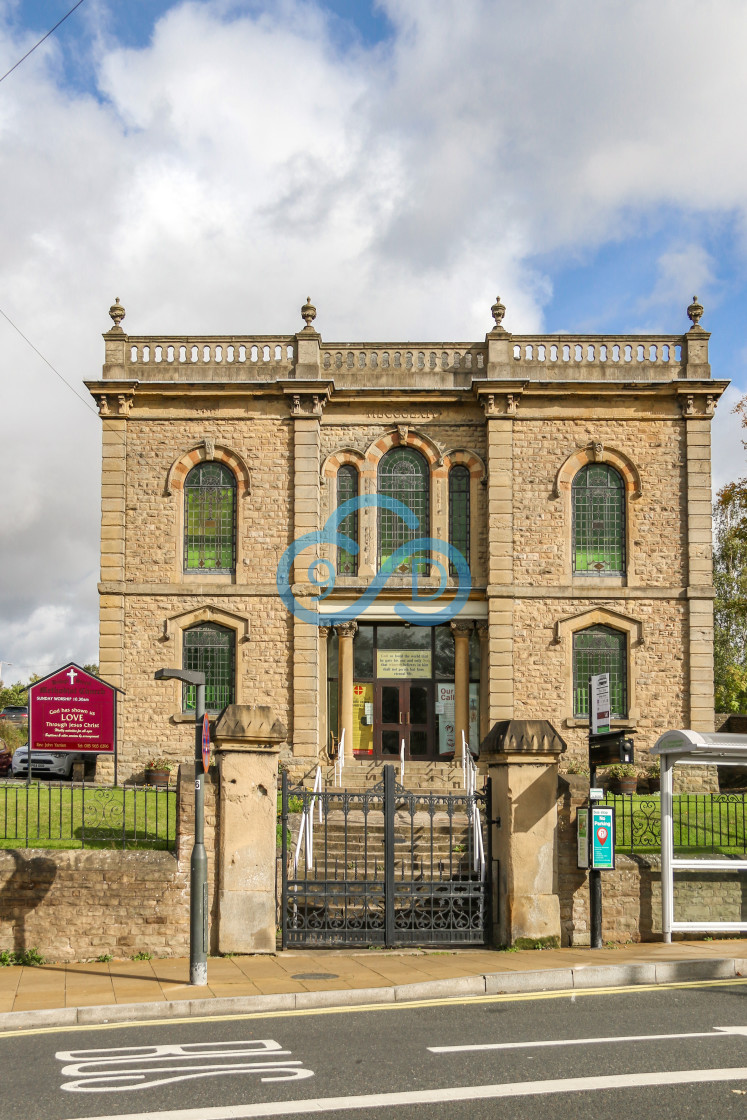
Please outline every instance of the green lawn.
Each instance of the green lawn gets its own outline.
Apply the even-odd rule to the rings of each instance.
[[[673,797],[673,840],[675,855],[709,855],[744,856],[747,851],[747,797],[740,795],[680,794]],[[616,851],[631,852],[631,832],[633,852],[656,852],[660,850],[660,798],[656,795],[635,795],[631,798],[609,798],[605,803],[616,806]]]
[[[85,787],[32,781],[31,787],[17,781],[0,783],[0,848],[18,848],[22,847],[62,849],[89,848],[107,849],[111,848],[172,850],[175,846],[176,822],[176,791],[125,787]]]

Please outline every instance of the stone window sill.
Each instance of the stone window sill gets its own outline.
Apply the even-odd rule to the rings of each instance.
[[[637,719],[633,717],[629,717],[624,719],[611,719],[611,725],[612,731],[625,728],[637,729]],[[579,727],[589,729],[589,718],[566,717],[565,726],[569,728],[575,728]]]

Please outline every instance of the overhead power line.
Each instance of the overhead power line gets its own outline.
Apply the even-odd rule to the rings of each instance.
[[[94,415],[98,416],[97,411],[88,400],[78,393],[74,386],[69,382],[31,341],[0,307],[0,314],[52,371],[74,394],[79,401]]]
[[[54,33],[85,0],[77,0],[73,7],[20,59],[4,74],[0,78],[0,83],[25,61],[46,39]]]

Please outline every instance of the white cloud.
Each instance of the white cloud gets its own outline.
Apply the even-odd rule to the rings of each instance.
[[[75,384],[100,370],[109,303],[121,295],[133,333],[285,332],[300,325],[298,307],[309,293],[319,309],[317,324],[326,338],[479,338],[490,325],[490,304],[501,294],[510,330],[540,331],[552,281],[533,263],[544,253],[563,259],[627,235],[646,214],[664,207],[747,214],[747,153],[742,112],[747,86],[742,58],[747,8],[730,2],[586,0],[384,0],[394,31],[391,43],[341,52],[313,4],[285,0],[236,14],[235,4],[176,4],[156,26],[151,43],[139,50],[120,48],[112,18],[95,50],[101,98],[58,87],[54,45],[37,53],[3,84],[0,102],[0,172],[2,179],[0,305]],[[95,659],[99,425],[0,319],[3,493],[0,499],[0,656],[39,669],[64,658]],[[682,245],[665,242],[646,300],[659,309],[677,308],[670,330],[685,328],[684,309],[693,292],[718,283],[719,266],[704,236]],[[27,45],[0,28],[0,57],[13,62]]]

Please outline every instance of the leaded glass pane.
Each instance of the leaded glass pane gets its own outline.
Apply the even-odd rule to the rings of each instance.
[[[600,625],[596,625],[573,634],[573,713],[575,717],[589,717],[588,695],[589,677],[609,672],[611,713],[612,718],[625,718],[627,714],[627,641],[625,633]]]
[[[234,476],[228,468],[217,462],[205,462],[197,465],[188,474],[184,486],[185,504],[184,571],[233,571],[235,563],[235,503],[236,485]]]
[[[337,472],[337,503],[338,507],[345,501],[358,496],[358,471],[351,465],[342,465]],[[358,555],[338,547],[337,554],[337,572],[346,575],[356,575],[358,570]],[[356,541],[358,537],[358,511],[353,511],[343,518],[337,530]]]
[[[233,631],[212,623],[204,623],[184,631],[183,642],[183,669],[205,672],[206,684],[206,711],[217,712],[234,702],[235,686],[235,663],[234,659],[235,637]],[[196,687],[184,684],[183,689],[183,711],[194,711],[196,706]]]
[[[573,535],[573,568],[575,572],[603,575],[619,575],[625,572],[625,493],[622,477],[615,469],[605,464],[592,463],[582,468],[575,476],[572,483]]]
[[[389,510],[379,508],[379,567],[383,566],[398,548],[417,538],[429,536],[429,475],[427,463],[420,453],[410,448],[395,448],[384,456],[379,467],[378,482],[379,493],[401,500],[419,519],[418,527],[411,530],[397,514]],[[398,573],[413,572],[424,575],[429,572],[428,554],[418,553],[408,557],[397,568]]]
[[[452,468],[449,474],[449,543],[462,554],[469,565],[470,559],[469,541],[470,533],[470,477],[469,470],[464,466],[459,465]],[[456,569],[452,563],[449,569],[453,575]]]

